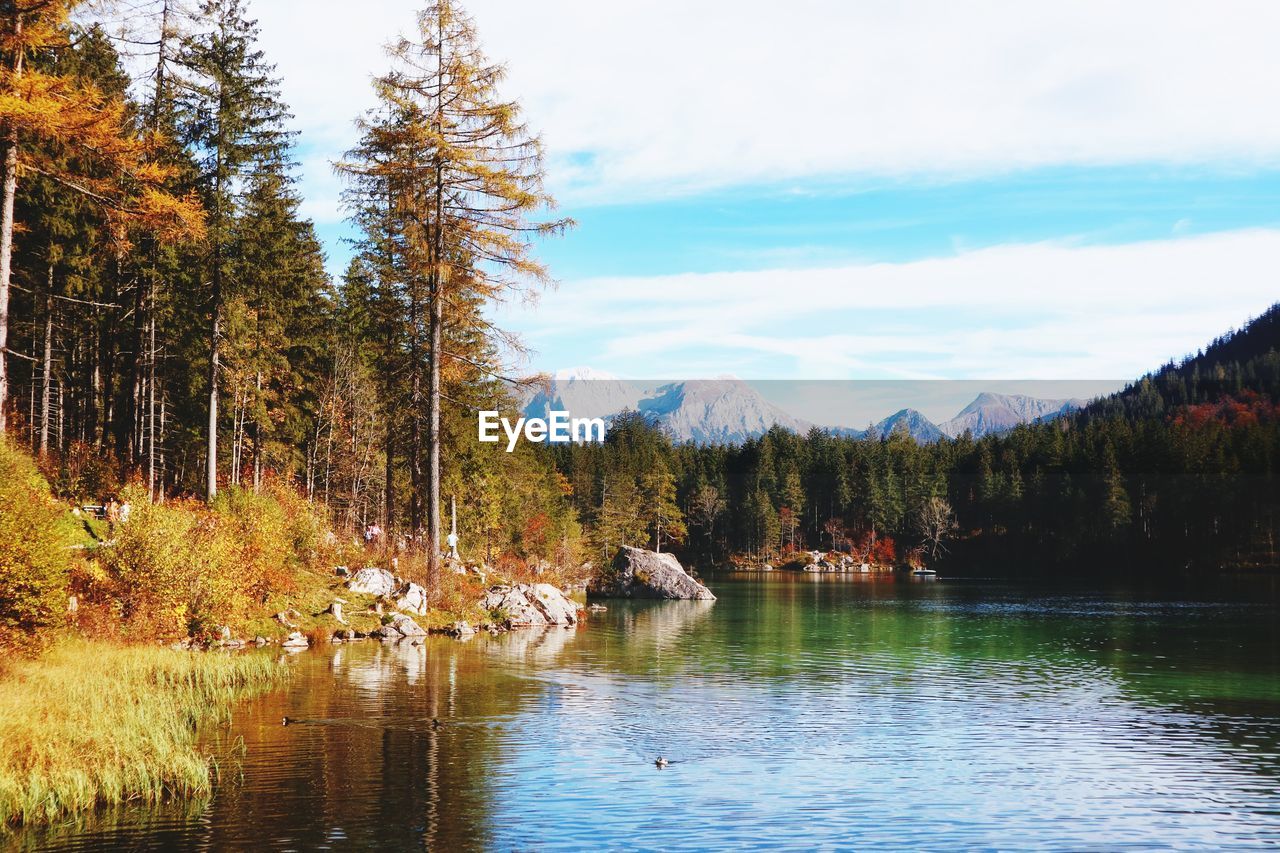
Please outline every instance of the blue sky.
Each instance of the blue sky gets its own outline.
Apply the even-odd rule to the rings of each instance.
[[[1075,245],[1124,243],[1252,228],[1280,228],[1280,172],[1267,169],[1229,171],[1210,167],[1146,166],[1047,168],[970,180],[933,181],[824,179],[777,185],[747,185],[664,200],[613,204],[580,204],[561,211],[579,223],[567,236],[544,242],[539,253],[560,279],[789,267],[884,261],[899,262],[1010,243],[1068,241]],[[322,229],[333,258],[330,266],[339,271],[350,253],[339,241],[353,232],[340,221]]]
[[[521,333],[532,354],[512,369],[552,371],[581,365],[632,378],[738,375],[749,378],[1123,380],[1193,349],[1266,308],[1280,292],[1280,54],[1280,8],[1266,2],[1046,2],[914,0],[906,3],[797,1],[784,9],[754,0],[599,4],[575,0],[469,2],[488,52],[508,65],[508,86],[547,145],[549,186],[579,227],[540,250],[561,285],[534,308],[498,308],[496,319]],[[384,67],[379,45],[412,25],[412,1],[368,0],[354,19],[334,0],[256,0],[267,55],[278,63],[301,133],[304,191],[336,273],[348,255],[330,162],[355,140],[350,120],[370,103],[368,75]],[[304,13],[312,25],[300,40],[295,22]]]

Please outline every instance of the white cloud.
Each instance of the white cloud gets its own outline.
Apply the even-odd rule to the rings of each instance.
[[[703,378],[729,371],[751,378],[897,378],[1128,379],[1194,350],[1267,308],[1276,298],[1276,270],[1280,268],[1280,230],[1250,230],[1208,236],[1109,246],[1074,247],[1057,244],[1006,245],[937,259],[813,269],[605,278],[568,282],[544,297],[537,313],[507,308],[499,321],[520,330],[538,355],[535,365],[549,369],[572,360],[633,378]]]
[[[1142,162],[1274,164],[1280,157],[1280,50],[1280,5],[1264,0],[1159,0],[1026,2],[1022,0],[918,0],[914,2],[794,0],[784,5],[760,0],[655,0],[645,3],[603,3],[596,0],[469,0],[487,51],[510,67],[509,91],[524,101],[531,124],[544,132],[554,163],[554,189],[568,200],[634,198],[752,181],[846,175],[962,175],[1044,165]],[[340,0],[255,0],[267,56],[277,63],[314,162],[306,164],[313,214],[336,217],[335,186],[322,165],[352,143],[351,119],[370,103],[369,77],[384,66],[379,47],[413,22],[413,0],[364,0],[355,9]]]

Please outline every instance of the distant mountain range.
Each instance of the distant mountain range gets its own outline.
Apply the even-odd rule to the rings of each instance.
[[[565,410],[575,417],[603,417],[607,421],[627,410],[639,412],[667,430],[674,440],[684,442],[736,444],[763,434],[775,425],[803,434],[816,426],[840,435],[882,437],[901,429],[920,442],[931,442],[969,432],[975,437],[1007,431],[1020,424],[1050,419],[1082,407],[1086,403],[1076,399],[1051,400],[983,392],[952,419],[936,425],[916,409],[902,409],[864,430],[846,425],[819,425],[794,416],[764,398],[755,388],[734,377],[664,383],[649,388],[587,367],[558,372],[548,383],[530,396],[523,410],[527,417],[545,417],[550,410]]]

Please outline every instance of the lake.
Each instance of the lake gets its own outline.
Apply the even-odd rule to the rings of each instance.
[[[913,582],[778,574],[709,576],[718,602],[611,602],[580,629],[527,630],[462,642],[432,637],[419,647],[361,642],[300,653],[288,688],[245,703],[218,737],[223,783],[211,802],[153,809],[120,809],[75,826],[25,832],[8,841],[24,848],[372,849],[513,850],[766,847],[1045,848],[1261,846],[1280,842],[1280,611],[1276,583],[1264,580],[1160,596],[1137,590],[1023,586],[977,581]]]

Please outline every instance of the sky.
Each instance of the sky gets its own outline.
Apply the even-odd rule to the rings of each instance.
[[[518,99],[547,150],[548,187],[578,227],[538,248],[559,284],[537,302],[496,308],[496,321],[520,332],[531,353],[513,369],[550,372],[581,365],[627,378],[912,379],[1017,380],[1123,381],[1188,353],[1266,309],[1280,294],[1280,5],[1273,2],[909,0],[609,2],[594,0],[469,0],[486,52],[509,69],[503,93]],[[275,62],[298,130],[306,209],[325,242],[331,271],[340,274],[351,252],[331,163],[356,141],[353,119],[372,104],[371,75],[387,67],[381,46],[412,27],[418,0],[362,0],[357,9],[337,0],[250,0],[268,60]]]

